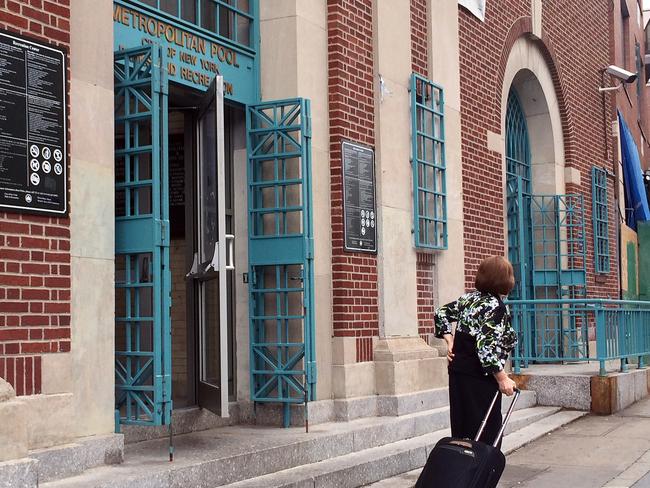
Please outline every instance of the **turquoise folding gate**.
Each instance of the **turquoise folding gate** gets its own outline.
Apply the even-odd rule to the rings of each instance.
[[[114,59],[115,95],[115,216],[116,227],[115,272],[116,289],[115,366],[116,392],[116,429],[121,424],[164,425],[169,423],[171,418],[171,375],[170,292],[168,192],[167,136],[167,81],[161,47],[149,46],[116,52]]]
[[[283,407],[284,426],[290,425],[290,404],[306,403],[315,397],[316,372],[314,330],[313,253],[310,104],[308,100],[292,99],[249,106],[247,111],[248,151],[250,337],[251,385],[251,399],[255,402],[281,403]]]
[[[580,298],[586,295],[586,282],[585,229],[582,195],[523,195],[520,178],[508,178],[508,221],[509,255],[517,274],[517,286],[510,298],[517,300],[539,300]],[[518,315],[515,320],[527,321],[519,328],[533,331],[525,347],[531,349],[524,356],[535,356],[542,358],[566,357],[572,354],[576,357],[585,355],[588,341],[580,322],[580,315],[576,313],[562,316],[548,313],[543,302],[527,308],[527,313]]]
[[[532,296],[531,285],[531,272],[532,268],[530,248],[530,208],[526,200],[531,195],[531,156],[527,126],[525,116],[518,97],[515,91],[511,90],[509,94],[506,118],[506,196],[509,251],[508,255],[515,271],[516,286],[511,294],[513,298],[524,299]]]

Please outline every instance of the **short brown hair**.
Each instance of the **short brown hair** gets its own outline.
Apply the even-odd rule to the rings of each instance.
[[[495,295],[506,295],[510,293],[514,287],[515,283],[513,267],[509,261],[501,256],[492,256],[483,260],[479,266],[475,281],[475,286],[478,291]]]

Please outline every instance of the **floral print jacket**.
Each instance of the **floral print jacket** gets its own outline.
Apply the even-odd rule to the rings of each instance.
[[[452,323],[457,322],[454,338],[454,357],[449,366],[450,371],[482,375],[487,375],[501,371],[505,366],[509,354],[517,344],[517,336],[511,324],[510,311],[500,298],[491,294],[476,291],[463,295],[457,300],[441,307],[435,313],[435,336],[441,338],[446,334],[452,334]]]

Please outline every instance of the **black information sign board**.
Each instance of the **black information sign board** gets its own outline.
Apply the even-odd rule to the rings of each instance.
[[[343,141],[342,146],[344,231],[345,249],[352,251],[377,252],[377,213],[375,191],[374,151],[366,147]]]
[[[185,235],[185,155],[184,134],[170,134],[168,142],[169,178],[169,194],[170,230],[172,238],[183,238]]]
[[[0,31],[0,210],[57,215],[67,214],[67,140],[65,90],[65,51],[12,34]]]

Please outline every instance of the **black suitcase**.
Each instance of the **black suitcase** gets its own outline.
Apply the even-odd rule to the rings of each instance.
[[[496,488],[505,467],[505,456],[497,446],[502,436],[520,393],[519,389],[515,389],[514,397],[498,434],[492,445],[478,441],[481,435],[498,397],[498,391],[496,394],[474,440],[448,437],[441,439],[432,450],[414,488]]]

